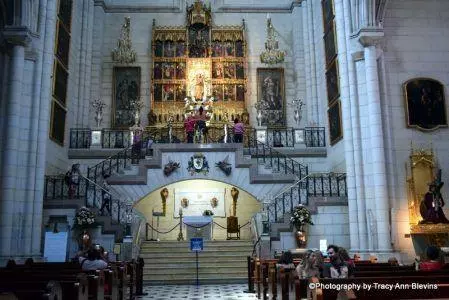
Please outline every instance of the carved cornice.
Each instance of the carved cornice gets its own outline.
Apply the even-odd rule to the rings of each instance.
[[[6,26],[4,30],[3,31],[3,37],[9,45],[20,45],[25,47],[29,45],[31,41],[32,40],[30,31],[29,31],[28,27],[20,26]]]
[[[376,46],[382,43],[384,39],[384,32],[382,28],[374,27],[372,28],[363,28],[361,29],[353,36],[350,38],[357,38],[360,43],[365,47],[374,46]]]
[[[106,4],[104,0],[95,0],[94,6],[101,6],[106,13],[163,13],[184,12],[183,0],[166,1],[173,4],[165,5],[110,5]]]
[[[352,58],[355,62],[364,60],[364,51],[359,51],[351,53]]]

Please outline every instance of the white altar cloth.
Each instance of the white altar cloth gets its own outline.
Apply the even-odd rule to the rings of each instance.
[[[201,237],[205,240],[212,240],[212,230],[213,218],[209,216],[183,216],[183,222],[186,226],[187,240],[196,237]]]

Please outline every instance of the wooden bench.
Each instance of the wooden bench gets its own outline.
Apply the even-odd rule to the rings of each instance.
[[[58,282],[53,280],[49,281],[41,280],[33,280],[29,281],[23,280],[24,281],[6,282],[0,282],[0,294],[6,293],[10,295],[8,296],[14,295],[17,299],[22,300],[37,300],[41,299],[52,300],[56,300],[63,299],[62,297],[63,295],[61,286]]]

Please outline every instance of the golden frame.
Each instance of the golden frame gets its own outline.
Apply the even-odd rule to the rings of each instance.
[[[341,140],[343,139],[342,115],[341,108],[341,102],[339,98],[337,101],[335,101],[329,106],[328,111],[328,119],[329,133],[329,137],[330,145],[332,146],[336,144]],[[337,109],[339,132],[335,137],[332,136],[332,132],[331,123],[332,125],[331,119],[331,115],[335,109]]]
[[[51,140],[62,147],[64,146],[65,138],[65,134],[66,128],[65,128],[67,116],[67,109],[60,105],[54,97],[52,97],[51,106],[51,113],[49,133],[49,139]],[[52,135],[54,126],[53,117],[54,115],[55,105],[59,105],[61,106],[64,111],[65,111],[64,128],[63,141],[60,141],[57,139]]]
[[[332,65],[333,61],[337,59],[338,55],[338,45],[336,31],[336,25],[334,19],[331,23],[330,27],[325,32],[323,36],[324,50],[324,60],[326,63],[326,69]],[[332,57],[328,58],[327,47],[327,39],[326,39],[331,33],[332,31],[333,37],[333,43],[335,52]]]
[[[424,132],[428,132],[436,130],[440,128],[444,128],[448,127],[446,106],[445,91],[444,84],[437,80],[432,78],[422,77],[419,77],[410,79],[403,83],[402,88],[404,96],[405,117],[406,123],[406,128],[415,128]],[[408,85],[416,81],[427,81],[439,84],[441,91],[442,98],[443,102],[443,109],[442,109],[444,121],[445,124],[439,124],[431,128],[425,128],[417,124],[411,124],[410,119],[409,100],[409,96],[411,97],[413,96],[409,95],[407,89]]]
[[[329,24],[333,21],[335,20],[335,5],[334,0],[322,0],[321,2],[321,6],[323,22],[323,33],[327,32]],[[326,18],[327,14],[325,13],[324,4],[326,2],[330,2],[332,18],[328,20],[326,20]]]
[[[126,72],[126,69],[132,69],[137,70],[137,80],[138,84],[137,91],[137,98],[140,99],[141,89],[141,67],[139,66],[114,66],[113,69],[113,80],[112,85],[113,83],[112,94],[112,103],[111,107],[112,111],[111,119],[112,123],[112,128],[117,129],[127,129],[130,127],[125,125],[123,126],[117,126],[116,123],[116,105],[117,101],[116,96],[117,88],[116,83],[117,85],[117,72],[119,72],[119,70],[124,70],[122,71]]]
[[[265,124],[270,128],[286,128],[287,124],[286,107],[285,88],[285,84],[284,69],[282,68],[257,68],[257,95],[258,103],[262,97],[262,88],[261,81],[263,74],[261,73],[266,72],[280,73],[279,74],[279,79],[281,86],[280,90],[281,96],[281,101],[283,117],[282,124],[278,125],[269,125]],[[268,111],[274,111],[272,110],[265,110]],[[263,122],[262,124],[264,126],[265,126]]]

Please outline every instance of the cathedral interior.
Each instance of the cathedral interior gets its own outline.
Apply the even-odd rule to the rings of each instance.
[[[219,274],[200,273],[209,282],[246,283],[246,256],[272,260],[287,250],[301,257],[307,249],[318,249],[325,254],[329,245],[337,245],[363,260],[377,259],[384,262],[393,257],[403,265],[425,257],[428,246],[438,246],[443,257],[449,252],[449,206],[444,204],[449,194],[449,142],[446,98],[449,81],[448,2],[444,0],[275,0],[172,0],[0,0],[0,266],[11,260],[22,263],[29,258],[41,262],[69,262],[83,246],[102,245],[116,261],[144,258],[143,281],[153,284],[190,283],[192,267],[178,273],[160,258],[187,261],[192,257],[172,257],[196,238],[204,240],[206,262],[227,247],[236,247],[242,268],[234,271],[228,264],[213,266]],[[295,215],[299,211],[306,213],[297,223]]]

